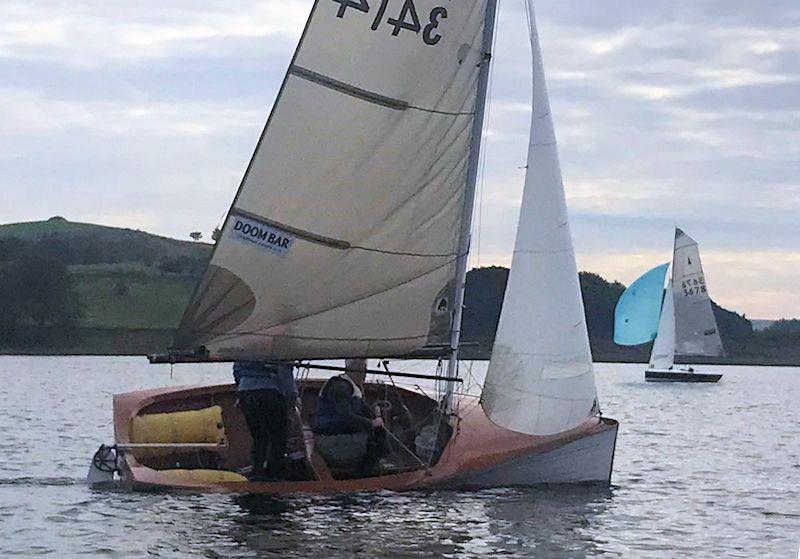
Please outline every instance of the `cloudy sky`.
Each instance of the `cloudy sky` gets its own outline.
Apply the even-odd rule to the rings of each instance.
[[[643,271],[670,258],[673,225],[678,225],[699,240],[712,296],[721,304],[755,318],[800,316],[800,57],[800,3],[796,0],[673,0],[655,3],[638,0],[538,0],[536,7],[580,268],[628,283]],[[29,221],[61,214],[69,219],[130,227],[185,239],[191,230],[212,231],[229,205],[267,115],[311,5],[311,0],[139,0],[133,3],[98,0],[2,0],[0,8],[0,222]],[[530,59],[522,0],[500,0],[485,171],[481,191],[476,265],[509,264],[523,179],[529,121]]]

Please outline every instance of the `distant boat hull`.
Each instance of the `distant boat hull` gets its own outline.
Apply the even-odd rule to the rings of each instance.
[[[685,370],[649,369],[645,373],[645,380],[649,382],[676,382],[699,383],[716,383],[722,378],[723,374],[711,373],[690,372]]]
[[[592,417],[576,428],[558,435],[545,437],[525,435],[507,430],[492,423],[486,416],[476,397],[463,397],[459,404],[459,417],[453,420],[455,429],[438,462],[427,470],[419,468],[409,471],[358,479],[334,479],[329,476],[311,480],[266,482],[199,479],[182,473],[192,470],[159,469],[140,463],[132,452],[120,452],[118,459],[119,475],[123,483],[136,490],[171,489],[211,492],[219,491],[273,494],[317,493],[322,494],[362,491],[391,490],[397,491],[430,488],[478,488],[570,483],[610,483],[618,425],[614,419]],[[140,412],[153,413],[196,408],[210,402],[224,407],[223,416],[227,424],[236,413],[234,385],[162,389],[123,394],[114,397],[115,436],[118,444],[130,443],[131,422]],[[248,446],[241,454],[246,457],[249,451],[249,437],[243,424],[234,418],[237,423],[227,426],[231,455],[238,453],[233,447]],[[421,395],[398,388],[414,412],[413,398]],[[306,392],[315,394],[321,384],[317,381],[305,381]],[[242,469],[231,464],[223,466],[231,474]],[[373,389],[385,390],[385,385],[374,385]],[[239,466],[245,465],[242,458],[236,458]],[[243,446],[241,436],[248,439]]]

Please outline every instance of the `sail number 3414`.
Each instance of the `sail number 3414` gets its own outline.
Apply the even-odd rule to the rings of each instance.
[[[385,20],[385,24],[393,28],[391,35],[396,37],[404,29],[422,35],[423,42],[427,45],[436,45],[442,37],[437,30],[442,19],[447,19],[447,10],[443,7],[434,7],[428,15],[428,20],[423,27],[413,0],[405,0],[397,17],[389,17]],[[368,14],[371,8],[367,0],[331,0],[340,5],[336,16],[343,19],[348,8]],[[380,4],[377,8],[370,28],[375,32],[384,22],[384,17],[390,0],[380,0]]]

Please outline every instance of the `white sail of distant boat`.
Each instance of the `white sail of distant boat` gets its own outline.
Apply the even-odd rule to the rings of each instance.
[[[676,355],[687,356],[717,357],[724,356],[724,352],[707,287],[696,241],[676,227],[673,253],[672,274],[666,289],[662,289],[667,265],[657,267],[638,278],[621,296],[615,310],[614,341],[620,345],[638,345],[655,339],[646,376],[647,380],[688,380],[692,382],[716,382],[722,376],[717,374],[691,375],[685,379],[685,372],[694,372],[693,368],[687,367],[673,371]],[[653,305],[656,296],[661,299],[660,313],[653,314]],[[656,319],[658,326],[654,331],[653,326]]]
[[[216,358],[293,359],[399,356],[427,346],[449,345],[466,263],[474,179],[477,166],[485,90],[479,87],[479,75],[489,72],[483,49],[487,3],[481,0],[454,8],[429,0],[405,4],[399,16],[376,5],[369,13],[365,0],[316,2],[271,114],[234,201],[209,266],[183,318],[175,340],[175,349],[194,350],[201,347]]]
[[[702,266],[697,242],[680,229],[676,227],[674,246],[672,283],[673,287],[676,331],[675,340],[675,354],[680,355],[691,355],[715,357],[725,355],[710,299]]]
[[[526,179],[512,264],[482,398],[483,406],[489,418],[498,425],[522,433],[544,435],[566,431],[578,425],[596,412],[597,398],[584,310],[571,236],[553,123],[546,87],[542,58],[532,5],[528,1],[531,43],[533,52],[533,107]]]

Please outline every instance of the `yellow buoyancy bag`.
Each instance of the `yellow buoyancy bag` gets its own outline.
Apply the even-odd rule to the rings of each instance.
[[[205,443],[224,444],[226,439],[222,415],[222,409],[218,404],[207,408],[195,410],[141,415],[134,417],[131,426],[131,443]],[[165,456],[176,451],[168,449],[137,449],[134,454],[138,457],[142,456]]]
[[[166,484],[205,485],[223,483],[239,483],[248,482],[247,478],[236,472],[220,470],[194,469],[196,470],[176,469],[169,470],[161,470],[161,481]]]

